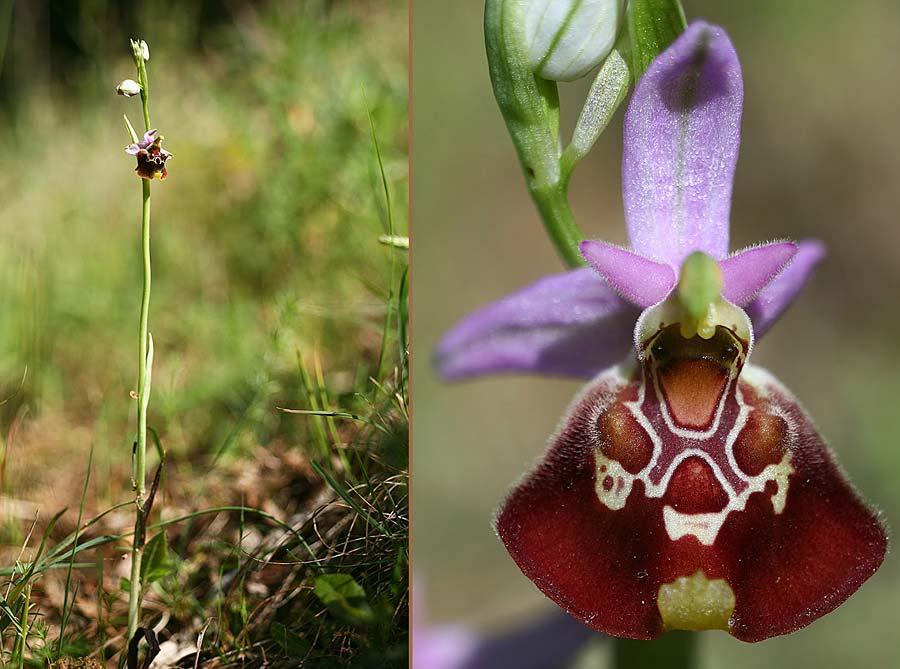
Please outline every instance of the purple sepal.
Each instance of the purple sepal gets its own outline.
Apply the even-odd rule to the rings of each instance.
[[[436,349],[435,362],[439,372],[445,379],[458,379],[492,373],[536,373],[583,378],[589,378],[628,355],[632,345],[632,330],[640,311],[626,302],[590,268],[582,268],[562,274],[552,275],[483,308],[465,319],[447,333]]]
[[[743,90],[740,65],[730,40],[721,28],[699,21],[690,25],[676,41],[652,63],[636,86],[624,121],[623,196],[631,246],[640,255],[678,267],[687,255],[698,249],[719,260],[728,254],[729,217],[733,177],[738,154]]]

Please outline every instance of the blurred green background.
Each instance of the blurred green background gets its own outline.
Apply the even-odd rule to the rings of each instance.
[[[732,207],[732,249],[770,239],[818,237],[827,243],[830,253],[800,298],[754,351],[754,362],[772,370],[804,403],[863,495],[877,505],[895,531],[900,525],[900,359],[898,295],[900,291],[900,186],[900,87],[896,74],[900,65],[900,4],[886,1],[860,3],[766,0],[738,3],[684,0],[688,19],[703,18],[726,27],[742,61],[745,85],[743,138]],[[491,93],[483,45],[482,2],[440,3],[413,1],[413,210],[415,214],[413,285],[413,476],[414,570],[429,624],[465,621],[485,631],[506,629],[552,606],[517,569],[491,530],[491,516],[508,489],[537,458],[579,383],[527,377],[494,378],[445,386],[434,374],[427,357],[442,333],[468,312],[562,267],[547,239],[526,191],[516,157]],[[748,646],[719,632],[701,635],[701,653],[704,667],[889,667],[900,666],[895,612],[900,609],[900,561],[893,551],[880,571],[838,610],[795,634]],[[626,244],[620,188],[621,110],[586,161],[575,172],[571,194],[576,217],[589,236]],[[565,127],[571,129],[590,79],[561,87]]]
[[[380,345],[393,251],[376,241],[389,227],[368,112],[383,151],[398,233],[405,234],[407,187],[407,62],[406,5],[400,0],[373,2],[170,2],[138,3],[86,0],[75,3],[16,3],[12,26],[3,22],[12,3],[0,3],[0,54],[5,55],[0,80],[0,324],[0,399],[14,395],[0,410],[6,428],[24,405],[29,411],[25,446],[87,453],[83,428],[95,443],[122,449],[110,466],[129,465],[137,355],[137,326],[141,286],[140,243],[141,192],[121,115],[127,113],[137,128],[141,122],[140,99],[115,96],[117,82],[135,76],[128,38],[145,38],[150,46],[151,119],[173,154],[167,181],[152,184],[153,290],[150,327],[156,347],[150,420],[173,453],[201,461],[225,448],[240,456],[247,448],[297,438],[304,430],[272,405],[290,406],[300,383],[296,356],[318,349],[334,395],[349,394],[373,372]],[[15,460],[29,449],[19,446],[9,456]]]

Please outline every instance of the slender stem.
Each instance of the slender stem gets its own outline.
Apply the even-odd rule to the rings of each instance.
[[[627,639],[615,639],[614,654],[614,669],[656,669],[660,667],[667,669],[692,669],[697,666],[696,640],[697,634],[692,632],[675,631],[668,633],[655,641],[639,641]]]
[[[577,225],[567,199],[565,183],[560,172],[560,106],[557,83],[535,75],[530,65],[525,30],[527,4],[519,0],[487,0],[485,6],[485,43],[494,94],[520,160],[528,188],[538,208],[549,236],[567,266],[576,267],[585,265],[577,245],[585,238]]]
[[[145,130],[150,130],[151,126],[149,116],[149,87],[146,63],[141,57],[137,64],[139,82],[141,89],[140,94],[142,105],[143,116],[145,124]]]
[[[24,656],[27,643],[28,628],[28,616],[30,608],[30,598],[33,585],[29,582],[24,591],[24,601],[19,623],[21,630],[20,634],[16,638],[13,653],[13,658],[18,668],[24,667]]]
[[[150,208],[150,180],[141,178],[142,190],[142,236],[143,283],[139,330],[138,425],[134,457],[135,519],[135,531],[132,552],[127,640],[132,639],[138,627],[142,594],[141,571],[144,530],[143,506],[145,493],[147,430],[147,414],[149,402],[151,369],[150,364],[149,312],[151,289]],[[150,129],[146,67],[143,59],[138,59],[138,74],[141,85],[142,108],[146,130]]]
[[[150,228],[150,181],[142,178],[142,244],[143,266],[143,286],[141,307],[139,340],[138,419],[137,441],[135,453],[135,498],[136,510],[135,539],[132,550],[131,587],[129,605],[128,639],[132,638],[138,626],[140,604],[142,595],[140,573],[143,548],[136,539],[143,534],[140,529],[144,521],[142,514],[145,492],[146,453],[147,437],[147,410],[149,402],[149,378],[150,372],[148,363],[149,341],[148,329],[151,283]]]
[[[575,221],[568,198],[565,184],[559,183],[546,186],[537,186],[530,189],[531,194],[541,215],[547,233],[566,265],[570,268],[577,268],[586,264],[579,250],[579,243],[585,238]]]

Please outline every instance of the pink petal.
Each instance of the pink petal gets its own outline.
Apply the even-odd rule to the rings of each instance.
[[[753,323],[755,336],[758,338],[769,329],[800,292],[810,277],[813,270],[826,254],[825,244],[817,240],[806,240],[799,243],[793,261],[747,305],[746,310]]]
[[[667,296],[675,284],[675,273],[671,266],[653,261],[620,247],[600,241],[587,240],[581,243],[580,248],[582,254],[591,266],[604,277],[615,290],[626,299],[643,309],[656,304]]]
[[[797,245],[791,242],[777,242],[770,244],[752,247],[737,252],[720,262],[724,285],[723,296],[732,303],[743,306],[755,298],[790,262],[797,251]]]

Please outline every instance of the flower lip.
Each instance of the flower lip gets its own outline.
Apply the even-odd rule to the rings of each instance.
[[[838,606],[875,573],[884,558],[887,542],[884,525],[848,483],[806,414],[786,389],[764,371],[748,366],[737,380],[729,382],[712,429],[703,434],[690,430],[691,439],[677,437],[685,428],[651,410],[663,401],[647,373],[623,366],[607,370],[588,385],[572,406],[542,462],[510,494],[496,518],[495,529],[518,566],[548,597],[593,628],[620,637],[651,639],[674,627],[723,627],[743,641],[757,641],[800,629]],[[597,428],[606,413],[622,410],[640,418],[625,425],[626,430],[649,434],[655,446],[651,461],[638,473],[624,469],[600,440]],[[780,460],[752,472],[742,470],[725,446],[733,433],[743,434],[741,418],[745,413],[784,422],[784,430],[753,429],[752,442],[741,442],[744,449],[762,449],[761,458]],[[672,601],[673,590],[686,578],[716,585],[715,591]],[[643,443],[637,434],[622,434],[613,445],[624,448]],[[677,501],[705,511],[696,513],[671,508]],[[703,617],[712,602],[727,615]],[[718,499],[724,490],[728,500],[723,509]]]

